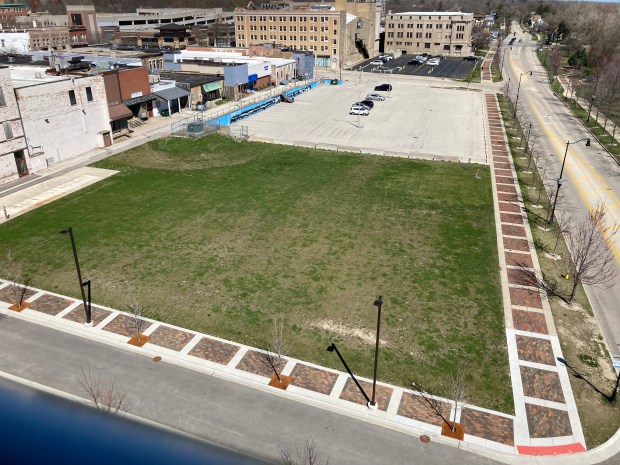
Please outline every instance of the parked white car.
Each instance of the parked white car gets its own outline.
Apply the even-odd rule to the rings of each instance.
[[[375,66],[379,66],[383,65],[383,61],[379,60],[374,60],[370,62],[370,65]]]
[[[432,66],[436,66],[440,64],[440,59],[436,58],[432,58],[426,62],[427,65]]]
[[[361,105],[353,105],[350,110],[349,114],[354,115],[369,115],[369,111],[368,107]]]

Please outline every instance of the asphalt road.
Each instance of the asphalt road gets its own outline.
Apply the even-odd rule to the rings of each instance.
[[[155,363],[148,357],[0,314],[0,370],[71,394],[83,396],[77,380],[83,369],[90,368],[92,374],[113,375],[120,391],[126,394],[130,413],[250,455],[277,461],[283,449],[295,450],[302,447],[307,440],[313,440],[324,459],[335,465],[382,464],[408,464],[441,465],[448,463],[484,464],[488,465],[501,463],[456,447],[435,441],[425,444],[414,436],[294,401],[263,391],[163,362]]]
[[[617,197],[620,192],[620,171],[617,165],[593,138],[591,147],[586,147],[585,141],[576,142],[591,136],[583,126],[551,91],[546,81],[546,73],[535,54],[536,44],[529,39],[529,35],[518,31],[517,38],[524,38],[522,43],[517,42],[511,47],[506,47],[504,74],[510,78],[510,95],[514,102],[520,79],[519,106],[532,124],[533,138],[542,155],[549,164],[549,169],[552,193],[556,190],[554,179],[559,175],[567,143],[570,141],[561,190],[562,194],[556,212],[560,217],[583,218],[590,209],[601,203],[607,206],[608,224],[620,224],[620,202]],[[608,289],[586,285],[586,291],[598,320],[612,356],[620,359],[620,313],[618,305],[620,301],[620,235],[616,234],[611,240],[616,257],[617,276],[613,287]]]

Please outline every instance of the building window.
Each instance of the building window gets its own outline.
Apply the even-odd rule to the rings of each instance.
[[[82,26],[83,25],[82,21],[82,18],[81,14],[71,14],[71,19],[72,25],[78,26]]]
[[[92,87],[86,87],[86,93],[87,101],[93,101]]]
[[[68,93],[69,95],[70,103],[72,106],[77,104],[75,92],[74,90],[70,90]]]
[[[431,45],[430,43],[424,43],[424,48],[426,49],[430,49]]]
[[[14,136],[13,135],[12,127],[10,122],[4,122],[3,124],[5,136],[5,139],[8,140],[13,139]]]

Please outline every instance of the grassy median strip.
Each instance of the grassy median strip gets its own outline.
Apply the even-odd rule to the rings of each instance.
[[[124,310],[128,301],[123,280],[125,276],[139,288],[144,306],[156,319],[262,348],[271,333],[271,315],[280,314],[285,318],[286,355],[341,369],[338,360],[325,350],[330,342],[336,342],[353,370],[363,376],[372,377],[376,315],[373,299],[380,294],[384,296],[379,379],[409,387],[414,380],[447,396],[451,372],[460,360],[468,365],[468,389],[473,403],[511,413],[513,406],[508,370],[489,168],[482,166],[347,154],[232,140],[215,134],[198,140],[169,139],[152,142],[101,162],[95,166],[119,170],[118,175],[1,225],[0,242],[22,260],[38,287],[78,297],[78,291],[69,243],[58,232],[63,226],[74,226],[84,279],[92,279],[94,301]]]
[[[557,221],[551,226],[545,224],[549,213],[550,201],[545,191],[540,191],[542,183],[537,168],[536,155],[530,163],[530,153],[524,153],[523,129],[519,127],[519,122],[512,117],[513,109],[512,103],[504,96],[498,96],[507,134],[525,205],[528,211],[528,218],[543,275],[547,281],[557,281],[559,290],[563,290],[562,281],[567,268],[564,264],[569,258],[569,253],[562,236],[559,232]],[[611,393],[615,376],[604,341],[583,287],[579,285],[574,305],[568,306],[556,298],[550,298],[550,304],[565,360],[604,392]],[[620,426],[620,413],[616,405],[612,405],[582,380],[571,377],[571,383],[588,447],[592,448],[603,443],[615,433]],[[552,179],[557,174],[546,172],[545,178]],[[577,221],[581,218],[573,218]]]

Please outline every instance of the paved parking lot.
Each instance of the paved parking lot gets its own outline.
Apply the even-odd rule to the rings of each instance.
[[[343,85],[334,86],[325,84],[297,97],[294,103],[282,103],[232,125],[231,131],[240,131],[240,126],[247,126],[249,137],[253,140],[347,151],[381,154],[414,158],[443,159],[466,162],[487,163],[485,139],[486,135],[486,124],[483,109],[483,93],[477,90],[455,87],[450,84],[432,80],[427,81],[403,76],[382,76],[348,72]],[[381,82],[392,82],[393,90],[385,101],[376,102],[369,116],[349,115],[349,109],[353,103],[363,98]]]
[[[443,77],[457,79],[462,79],[466,78],[471,70],[476,66],[477,62],[464,60],[462,57],[447,57],[441,61],[438,66],[430,66],[425,64],[419,65],[407,65],[407,63],[415,58],[415,55],[402,55],[388,61],[379,67],[369,64],[377,58],[366,60],[352,69],[377,74],[403,74],[421,76]]]

